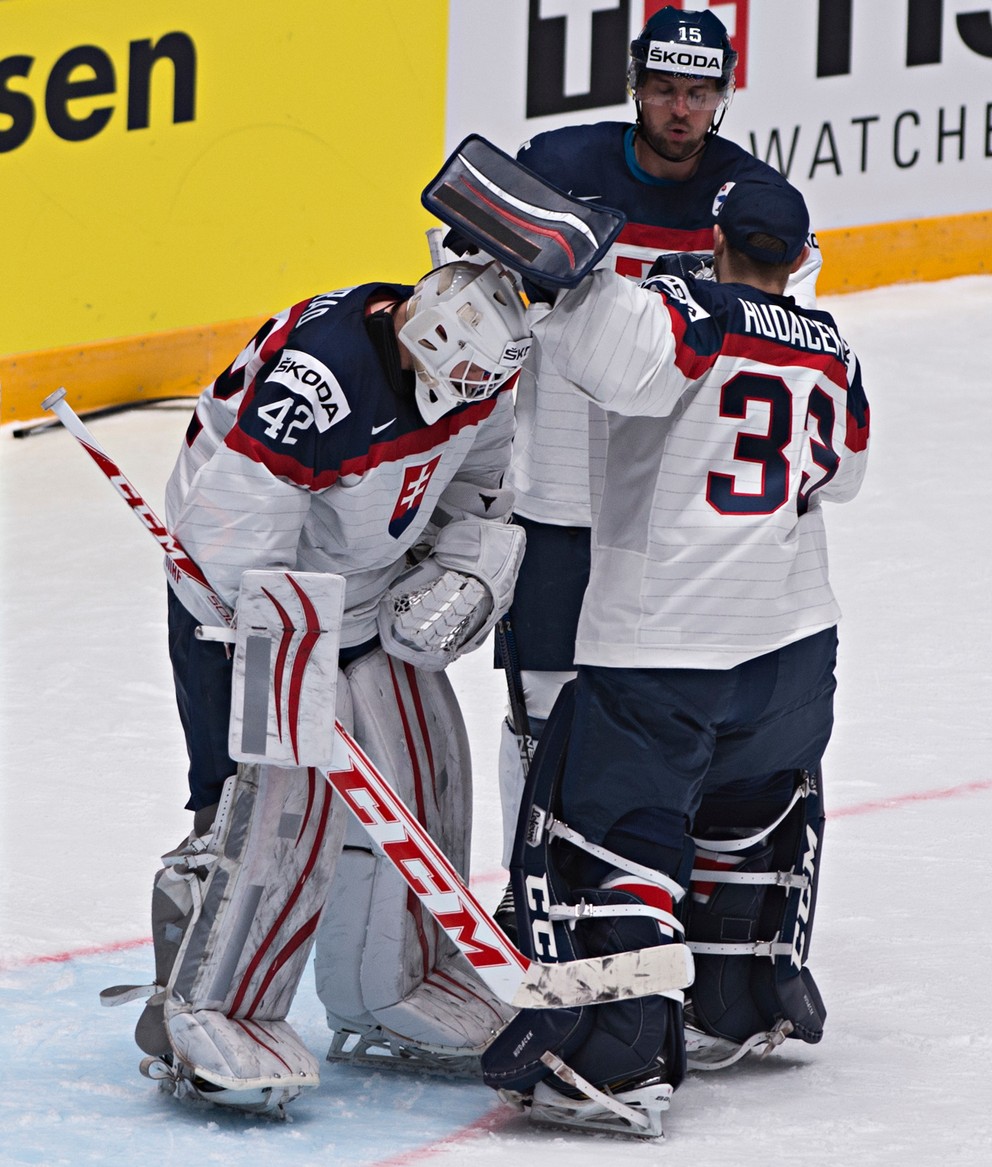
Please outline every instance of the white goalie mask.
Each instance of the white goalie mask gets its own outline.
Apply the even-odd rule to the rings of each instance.
[[[512,275],[493,261],[483,266],[458,260],[431,271],[419,281],[408,303],[408,316],[397,337],[414,359],[417,404],[425,421],[430,425],[456,406],[490,397],[520,368],[532,342],[520,295]]]

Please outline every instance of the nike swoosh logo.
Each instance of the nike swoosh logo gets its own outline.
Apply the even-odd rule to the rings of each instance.
[[[576,196],[569,192],[570,196],[580,201],[593,201],[601,199],[603,196],[599,194],[591,195],[580,195]]]
[[[395,417],[382,425],[372,427],[371,431],[372,435],[376,435],[395,423],[396,419]]]

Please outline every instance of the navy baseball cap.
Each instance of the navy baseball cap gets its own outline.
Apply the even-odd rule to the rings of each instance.
[[[791,263],[800,255],[809,235],[809,214],[802,194],[789,183],[750,178],[726,183],[717,196],[713,208],[717,223],[732,247],[757,261],[775,264]],[[784,251],[758,246],[748,240],[757,233],[780,239],[784,245]]]

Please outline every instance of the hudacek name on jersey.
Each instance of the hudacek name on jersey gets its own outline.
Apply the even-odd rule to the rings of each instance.
[[[822,320],[807,315],[800,311],[790,310],[778,303],[755,302],[741,297],[739,304],[743,311],[745,332],[755,334],[813,352],[824,352],[845,361],[846,346],[836,329]]]
[[[847,345],[833,326],[820,318],[788,306],[791,298],[783,297],[783,303],[760,301],[738,296],[737,300],[743,316],[743,332],[812,352],[821,352],[846,362]],[[699,303],[685,281],[675,276],[660,276],[645,282],[644,286],[662,291],[682,307],[692,324],[710,316],[710,312]]]

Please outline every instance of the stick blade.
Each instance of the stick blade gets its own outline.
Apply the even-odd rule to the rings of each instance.
[[[461,143],[422,193],[422,203],[432,214],[467,237],[507,267],[543,286],[573,287],[600,262],[627,220],[623,212],[569,197],[480,136],[472,134]]]
[[[586,958],[554,964],[531,963],[512,1003],[516,1008],[552,1008],[607,1003],[680,990],[693,983],[694,971],[692,954],[685,944],[671,944],[618,953],[612,956]]]

